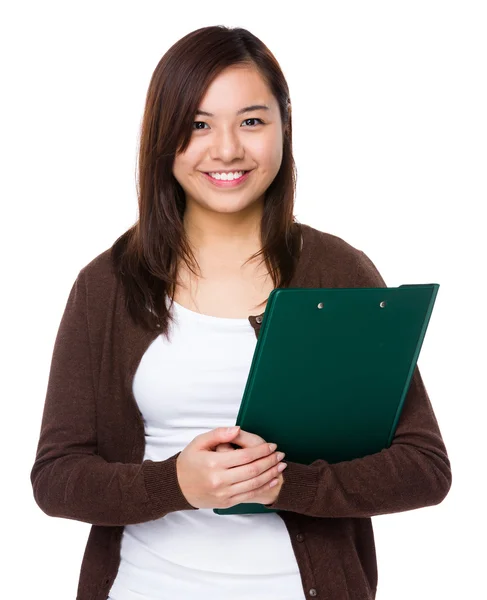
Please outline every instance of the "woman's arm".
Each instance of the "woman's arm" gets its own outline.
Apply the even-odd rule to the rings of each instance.
[[[97,454],[96,403],[92,369],[84,273],[82,269],[71,289],[55,342],[37,452],[31,475],[35,501],[47,515],[73,519],[97,525],[111,526],[132,524],[157,519],[172,511],[197,509],[187,502],[179,487],[176,468],[177,454],[163,461],[145,461],[141,464],[109,463]]]
[[[308,466],[286,460],[288,467],[283,473],[283,482],[276,500],[269,508],[291,511],[315,517],[367,517],[410,510],[438,504],[445,498],[451,486],[452,476],[450,463],[434,412],[419,370],[416,366],[391,447],[362,458],[331,464],[319,459]],[[386,287],[385,282],[370,259],[361,251],[354,280],[354,287]]]
[[[288,467],[283,473],[283,481],[278,498],[269,508],[290,511],[316,517],[368,517],[411,510],[440,503],[446,496],[451,486],[452,478],[449,459],[426,391],[418,368],[416,367],[391,447],[362,458],[331,464],[323,460],[316,460],[308,466],[286,460]]]

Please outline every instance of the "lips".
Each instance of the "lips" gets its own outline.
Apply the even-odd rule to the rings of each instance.
[[[226,173],[224,174],[239,172],[243,172],[244,174],[250,171],[251,170],[238,169],[234,169],[236,170],[228,171],[220,171],[216,170],[208,172],[202,172],[209,175],[211,173]]]
[[[220,188],[232,188],[237,187],[244,184],[244,183],[248,178],[250,174],[250,171],[244,171],[241,177],[237,179],[231,180],[225,180],[217,179],[213,177],[208,173],[204,172],[201,173],[206,176],[207,180],[213,185]]]

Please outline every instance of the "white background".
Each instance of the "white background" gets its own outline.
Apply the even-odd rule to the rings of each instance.
[[[29,477],[35,454],[54,340],[71,285],[82,267],[107,247],[136,220],[135,164],[140,121],[149,80],[160,58],[174,42],[196,28],[218,24],[245,27],[264,41],[278,59],[289,83],[293,108],[294,148],[298,171],[297,219],[314,227],[338,235],[370,256],[390,287],[406,283],[440,283],[440,291],[418,362],[452,463],[453,486],[441,505],[373,518],[380,572],[377,600],[479,599],[485,592],[485,481],[484,440],[486,352],[486,244],[485,225],[487,137],[486,42],[487,21],[484,1],[367,1],[361,2],[238,3],[208,2],[16,2],[2,10],[0,44],[2,67],[1,123],[2,273],[2,459],[3,463],[2,512],[2,597],[60,600],[74,598],[89,525],[45,516],[34,502]]]

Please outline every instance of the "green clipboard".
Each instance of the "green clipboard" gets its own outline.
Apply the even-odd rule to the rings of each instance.
[[[278,449],[286,453],[286,460],[308,465],[320,458],[331,464],[363,457],[378,452],[391,445],[422,345],[440,284],[410,284],[392,288],[276,288],[269,296],[236,423],[242,429],[259,435],[267,441],[278,443]],[[278,512],[257,503],[242,503],[229,508],[214,508],[214,512],[221,515]]]

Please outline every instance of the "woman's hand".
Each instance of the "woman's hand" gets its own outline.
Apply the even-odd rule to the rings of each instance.
[[[176,466],[179,488],[186,499],[194,508],[230,508],[240,503],[265,502],[273,502],[274,494],[261,494],[266,487],[271,491],[270,482],[279,478],[282,457],[276,453],[276,445],[265,442],[257,435],[247,432],[220,427],[209,432],[198,435],[178,454]],[[215,448],[220,445],[233,443],[240,447],[231,451],[228,447],[216,455]]]
[[[271,488],[269,488],[269,483],[263,486],[259,489],[255,491],[255,495],[251,501],[247,501],[245,502],[258,503],[268,505],[274,503],[279,495],[281,488],[284,482],[284,478],[281,472],[277,477],[278,483]],[[257,439],[258,438],[242,435],[239,431],[239,435],[231,442],[241,447],[251,447],[257,445],[265,441],[261,438]],[[215,452],[223,452],[234,451],[234,449],[230,443],[222,443],[215,447]]]

